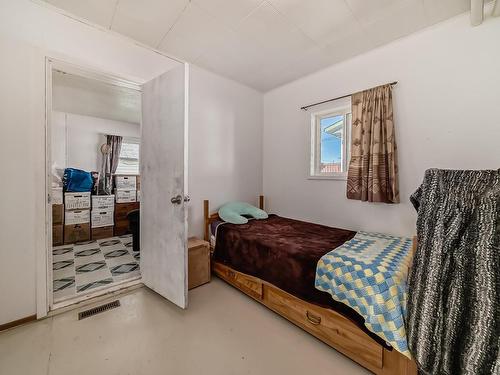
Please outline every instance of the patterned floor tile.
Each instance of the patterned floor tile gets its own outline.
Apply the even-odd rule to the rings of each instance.
[[[75,251],[74,256],[77,257],[85,257],[97,254],[101,252],[100,248],[96,245],[98,247],[83,250]]]
[[[118,266],[122,264],[128,264],[126,263],[133,264],[137,264],[137,262],[131,254],[127,252],[125,255],[119,257],[113,258],[106,258],[106,262],[107,264],[110,269],[114,267]]]
[[[75,280],[76,280],[76,287],[86,284],[100,280],[112,277],[110,271],[106,266],[106,268],[98,270],[91,272],[76,274]]]
[[[64,289],[69,288],[75,285],[75,277],[73,276],[74,277],[63,278],[54,280],[53,283],[53,291],[56,292],[60,291]]]
[[[95,248],[99,246],[97,242],[98,241],[88,241],[86,242],[82,242],[74,245],[74,251],[76,252],[84,250],[91,249]]]
[[[70,267],[74,265],[74,261],[72,260],[65,260],[61,261],[57,261],[53,263],[53,270],[60,270],[64,268]]]
[[[98,261],[96,262],[92,262],[83,264],[75,267],[76,272],[77,274],[84,273],[88,273],[96,271],[101,269],[106,268],[106,263],[103,261]]]
[[[53,254],[53,256],[57,256],[73,252],[73,246],[71,245],[64,245],[66,246],[62,246],[54,247],[52,252]]]
[[[140,277],[141,274],[139,269],[136,270],[128,273],[122,274],[113,275],[113,278],[114,282],[120,282],[125,280],[129,280],[135,278]]]
[[[120,249],[118,250],[113,250],[104,253],[104,256],[106,259],[111,258],[116,258],[121,257],[124,255],[125,255],[129,254],[128,250],[124,249]]]
[[[57,255],[53,255],[52,261],[55,263],[63,261],[72,261],[74,258],[74,254],[72,250],[71,251],[60,253]]]
[[[123,274],[130,273],[138,269],[139,265],[135,262],[131,263],[127,263],[112,267],[110,269],[112,275],[115,276]]]
[[[99,244],[101,247],[105,247],[114,246],[123,243],[118,239],[108,239],[110,240],[105,240],[100,242]]]
[[[75,277],[75,270],[74,266],[70,266],[70,267],[63,268],[58,270],[53,270],[53,280],[64,278],[73,277]]]
[[[75,257],[75,267],[79,268],[78,267],[86,264],[102,262],[104,261],[104,256],[100,250],[99,252],[95,254],[90,256],[80,257]]]
[[[100,280],[86,284],[78,286],[77,289],[77,293],[79,293],[87,291],[95,288],[100,287],[113,283],[113,279],[112,278],[108,278],[106,279]]]

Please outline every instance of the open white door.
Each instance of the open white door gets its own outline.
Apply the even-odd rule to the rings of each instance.
[[[141,170],[141,204],[140,239],[141,253],[140,264],[143,282],[148,287],[182,308],[187,308],[187,226],[185,200],[187,185],[186,161],[187,150],[185,144],[187,132],[188,86],[188,65],[184,64],[146,83],[143,87],[142,103]]]

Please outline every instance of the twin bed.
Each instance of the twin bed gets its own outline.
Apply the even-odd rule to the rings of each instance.
[[[363,285],[352,277],[361,272],[372,273],[372,269],[363,269],[357,264],[352,264],[349,257],[342,257],[363,244],[384,243],[361,237],[358,233],[271,215],[266,220],[251,220],[246,224],[235,225],[222,222],[217,213],[210,214],[209,201],[204,200],[205,226],[205,240],[210,241],[213,248],[212,269],[217,276],[355,361],[375,374],[386,375],[417,375],[416,365],[401,348],[393,349],[399,345],[389,345],[387,335],[393,338],[393,332],[378,332],[367,322],[372,318],[376,319],[374,326],[380,327],[377,319],[390,315],[386,310],[379,317],[371,306],[355,305],[350,295],[363,295],[362,301],[372,298],[366,295],[366,290],[379,289],[376,285]],[[390,246],[385,246],[391,251],[388,255],[389,263],[383,262],[384,270],[390,270],[393,258],[397,260],[400,253],[392,241]],[[329,280],[339,278],[340,290],[329,286]],[[350,281],[357,290],[344,290]],[[393,300],[384,301],[380,306],[394,305]],[[380,258],[380,251],[366,250],[375,254],[374,259]],[[399,271],[391,274],[395,279],[402,277]],[[261,195],[259,205],[263,209],[264,199]],[[396,285],[390,291],[396,295]],[[344,294],[345,299],[337,297]]]

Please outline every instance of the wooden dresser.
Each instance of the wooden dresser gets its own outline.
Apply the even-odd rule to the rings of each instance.
[[[134,202],[130,203],[115,203],[114,218],[114,235],[117,236],[123,235],[129,232],[129,222],[127,218],[128,213],[134,210],[139,209],[140,205],[140,202]]]

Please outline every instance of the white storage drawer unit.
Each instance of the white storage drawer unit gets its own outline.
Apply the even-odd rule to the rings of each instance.
[[[136,190],[126,190],[116,189],[115,191],[116,203],[129,203],[136,202]]]
[[[115,196],[113,195],[92,195],[92,210],[97,210],[114,209],[115,200]]]
[[[91,228],[95,228],[109,226],[113,226],[114,224],[114,210],[110,209],[106,210],[94,210],[93,208],[91,215]]]
[[[132,190],[136,190],[136,176],[130,175],[119,175],[115,176],[115,188],[117,189]]]
[[[65,195],[65,209],[68,210],[89,209],[91,205],[91,192],[67,192],[63,195]]]
[[[65,211],[65,225],[85,224],[90,222],[90,210],[86,209],[87,210],[79,210]]]

